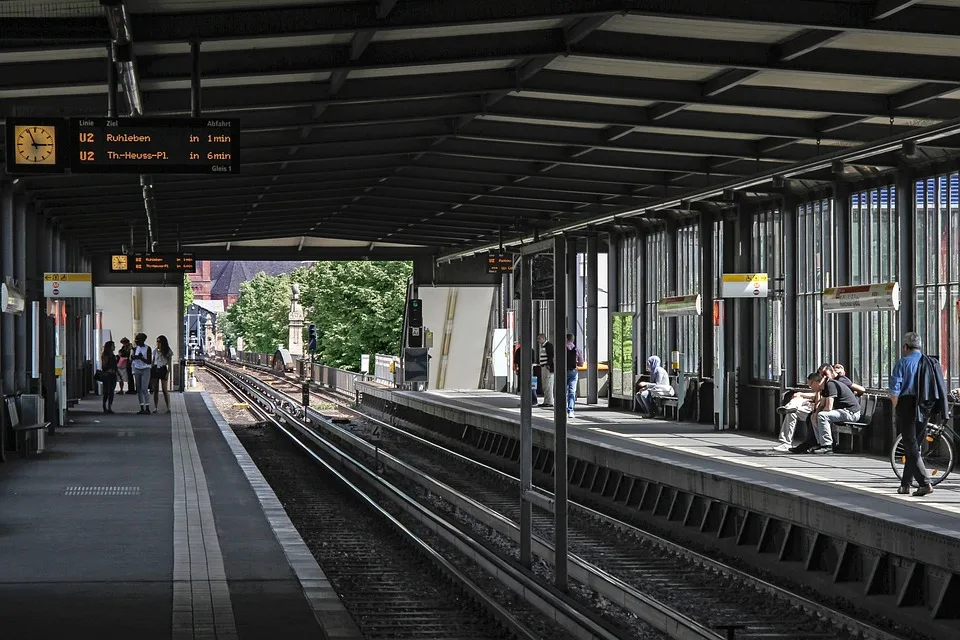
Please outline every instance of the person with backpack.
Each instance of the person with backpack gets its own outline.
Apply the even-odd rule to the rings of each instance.
[[[143,333],[138,333],[135,337],[135,348],[131,357],[133,373],[140,407],[138,414],[143,415],[151,415],[149,394],[153,356],[151,348],[145,344],[147,336]]]
[[[567,414],[570,419],[575,417],[574,411],[578,378],[578,367],[583,365],[583,356],[581,350],[576,346],[573,335],[568,333],[566,337],[565,351],[566,355],[566,386]]]
[[[647,417],[654,417],[656,409],[656,398],[673,396],[675,392],[669,381],[669,376],[666,370],[662,367],[660,358],[654,355],[649,357],[647,361],[650,378],[649,382],[645,381],[639,382],[637,386],[638,390],[635,397],[637,407]]]

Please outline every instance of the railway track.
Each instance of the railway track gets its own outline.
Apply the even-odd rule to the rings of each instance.
[[[368,638],[555,638],[559,639],[598,638],[613,640],[616,636],[556,595],[536,584],[533,578],[509,567],[505,561],[483,550],[448,523],[420,508],[419,518],[414,501],[343,452],[316,437],[310,437],[310,428],[293,414],[264,408],[266,395],[231,377],[229,373],[212,367],[208,370],[226,389],[247,401],[258,422],[275,427],[280,437],[308,456],[291,456],[291,451],[277,451],[276,443],[251,442],[251,437],[240,437],[267,478],[283,496],[288,510],[364,634]],[[515,598],[505,598],[500,578],[478,579],[475,564],[500,577],[506,577],[537,600],[539,611]],[[325,478],[316,473],[316,464],[322,466]],[[384,518],[393,526],[384,528]],[[340,482],[329,482],[330,475]]]
[[[735,638],[789,638],[799,640],[826,638],[873,638],[891,640],[901,637],[853,618],[580,505],[571,502],[569,534],[571,556],[568,568],[570,576],[596,588],[599,593],[635,612],[670,637],[721,637],[713,630],[722,625],[740,625]],[[386,468],[421,486],[421,499],[431,503],[431,496],[441,496],[445,505],[433,498],[434,507],[457,517],[476,530],[491,529],[515,543],[518,539],[519,504],[517,479],[357,411],[328,394],[320,394],[337,412],[353,418],[344,428],[327,425],[332,432],[340,432],[339,442],[371,457]],[[553,523],[550,512],[534,507],[534,552],[552,564]],[[299,387],[266,371],[245,372],[279,394],[288,394]]]

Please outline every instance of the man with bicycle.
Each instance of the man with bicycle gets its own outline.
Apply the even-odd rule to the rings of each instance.
[[[909,494],[912,481],[916,480],[919,487],[912,495],[919,497],[932,493],[933,487],[921,456],[920,445],[930,418],[940,415],[946,417],[948,411],[946,386],[938,363],[921,352],[922,340],[916,332],[908,332],[903,336],[902,357],[891,372],[889,393],[895,412],[896,424],[901,436],[906,459],[898,494]]]

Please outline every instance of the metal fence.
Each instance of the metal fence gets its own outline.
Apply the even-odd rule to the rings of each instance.
[[[324,385],[327,389],[353,395],[356,391],[356,381],[372,380],[382,384],[397,386],[402,379],[401,362],[399,357],[381,354],[376,354],[374,360],[374,371],[369,374],[364,374],[327,366],[317,363],[311,364],[308,359],[300,358],[295,358],[295,371],[303,378],[309,378],[313,382]],[[272,366],[274,354],[239,352],[236,359],[245,364],[264,366]]]

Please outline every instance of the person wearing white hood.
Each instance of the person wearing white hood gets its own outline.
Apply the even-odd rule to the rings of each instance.
[[[647,361],[650,378],[650,382],[642,381],[637,384],[638,391],[635,397],[637,405],[642,413],[652,418],[655,414],[655,398],[664,397],[671,397],[676,393],[670,384],[668,373],[661,365],[661,359],[657,356],[650,356]]]

